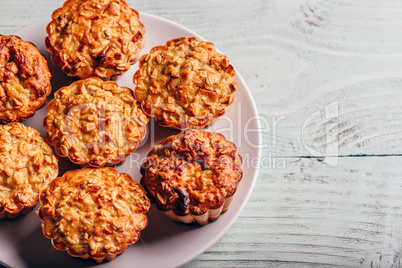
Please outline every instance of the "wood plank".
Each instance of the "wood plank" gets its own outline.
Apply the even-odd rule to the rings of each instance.
[[[250,71],[242,72],[247,76],[264,123],[268,125],[264,139],[270,150],[282,155],[311,155],[306,146],[312,148],[324,155],[332,155],[325,150],[328,144],[327,136],[338,134],[331,140],[336,141],[341,155],[378,154],[384,151],[390,154],[398,154],[401,141],[400,117],[401,83],[401,52],[400,41],[402,37],[400,17],[401,5],[394,1],[386,1],[376,7],[373,1],[367,5],[357,1],[352,4],[340,1],[304,1],[298,6],[285,1],[277,11],[283,18],[275,21],[274,26],[267,25],[263,28],[267,33],[259,43],[265,42],[265,47],[259,45],[260,65],[248,66],[243,63],[239,65],[254,71],[255,79],[251,79]],[[333,121],[325,119],[324,108],[329,105],[337,105],[338,114]],[[321,120],[307,128],[303,124],[317,112],[321,113]],[[337,134],[328,129],[328,124],[337,126]],[[277,132],[271,131],[274,126]]]
[[[348,157],[341,158],[337,167],[332,167],[316,159],[286,159],[286,169],[270,168],[262,169],[253,194],[241,216],[223,238],[206,252],[186,267],[204,267],[218,263],[225,267],[248,267],[247,262],[252,267],[262,267],[277,266],[281,267],[314,266],[336,266],[389,267],[394,264],[398,265],[401,260],[402,234],[402,198],[401,194],[402,180],[402,168],[399,164],[401,157]]]

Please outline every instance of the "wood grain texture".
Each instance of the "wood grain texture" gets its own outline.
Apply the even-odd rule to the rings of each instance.
[[[128,0],[129,5],[138,10],[167,18],[189,28],[215,44],[230,60],[242,75],[249,87],[258,108],[263,135],[263,148],[260,173],[254,192],[238,220],[217,243],[184,267],[402,267],[402,209],[402,164],[402,15],[402,2],[395,0],[252,0],[191,1]],[[63,4],[62,0],[45,0],[31,1],[23,0],[0,0],[0,33],[9,34],[39,19],[49,17],[52,11]]]
[[[187,267],[213,267],[218,266],[231,267],[267,267],[271,266],[298,267],[318,265],[318,266],[389,267],[399,267],[401,259],[402,212],[401,207],[402,197],[400,193],[402,185],[401,177],[402,169],[399,164],[400,157],[368,157],[364,158],[341,158],[338,167],[332,168],[316,159],[286,159],[286,169],[273,168],[262,169],[253,195],[241,216],[223,238],[205,253]]]

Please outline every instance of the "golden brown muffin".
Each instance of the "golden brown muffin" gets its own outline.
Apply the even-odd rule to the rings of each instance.
[[[59,156],[68,157],[73,162],[82,166],[100,167],[105,165],[112,166],[123,163],[125,156],[135,151],[139,143],[144,137],[146,133],[146,125],[149,121],[149,117],[142,112],[139,102],[135,100],[131,89],[124,87],[120,87],[114,82],[110,81],[104,82],[98,78],[87,78],[89,79],[76,81],[69,86],[61,88],[55,94],[55,98],[47,105],[47,115],[44,120],[44,126],[47,131],[46,138],[48,143],[55,146],[55,151]]]
[[[48,67],[46,59],[40,53],[34,44],[23,40],[16,36],[6,36],[0,35],[0,122],[13,122],[28,118],[34,115],[36,111],[42,107],[46,103],[46,98],[51,92],[51,74]]]
[[[215,119],[224,114],[226,106],[230,105],[233,101],[237,83],[234,77],[235,71],[225,56],[216,51],[215,47],[212,43],[201,41],[194,37],[182,37],[177,39],[169,40],[165,45],[152,48],[149,54],[145,54],[140,58],[139,68],[132,79],[137,86],[134,91],[135,96],[142,104],[142,108],[148,115],[152,115],[161,126],[179,129],[186,129],[190,127],[203,128],[214,123]]]
[[[219,218],[221,213],[225,212],[228,208],[242,176],[241,164],[243,159],[237,152],[236,146],[231,142],[226,140],[222,134],[207,132],[200,130],[188,130],[183,133],[171,136],[167,138],[151,150],[142,166],[141,171],[142,176],[141,183],[147,191],[152,202],[169,217],[175,221],[190,224],[195,222],[204,225]]]
[[[47,188],[43,190],[40,196],[41,207],[37,210],[39,218],[43,221],[42,228],[44,235],[51,240],[54,247],[58,250],[66,250],[72,257],[91,258],[99,263],[105,260],[109,261],[125,251],[128,245],[134,244],[140,238],[140,231],[147,226],[148,220],[145,214],[150,209],[150,203],[143,188],[128,175],[124,173],[120,173],[113,168],[105,167],[103,168],[86,168],[79,170],[68,171],[63,176],[52,180]]]
[[[67,75],[74,76],[78,75],[82,79],[90,77],[98,77],[104,80],[116,80],[121,74],[125,72],[138,60],[139,54],[145,43],[144,41],[145,27],[139,20],[139,13],[135,10],[129,7],[124,0],[67,0],[62,7],[54,11],[52,15],[52,20],[48,25],[46,29],[48,35],[45,41],[47,49],[51,52],[52,61],[57,65],[61,66],[63,70]]]
[[[7,125],[0,125],[0,219],[7,218],[11,219],[21,215],[25,215],[37,204],[40,190],[45,187],[48,182],[57,176],[58,172],[58,159],[48,144],[40,136],[39,132],[32,128],[24,126],[22,123],[10,123]]]

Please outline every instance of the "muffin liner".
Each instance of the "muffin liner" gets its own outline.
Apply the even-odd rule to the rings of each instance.
[[[226,199],[223,205],[216,209],[210,209],[205,213],[201,215],[190,214],[183,216],[178,215],[176,214],[171,210],[167,211],[163,211],[163,213],[171,219],[179,223],[192,224],[196,223],[200,225],[206,225],[210,222],[215,221],[219,219],[221,214],[225,213],[229,208],[229,206],[233,198],[233,196],[227,198]]]

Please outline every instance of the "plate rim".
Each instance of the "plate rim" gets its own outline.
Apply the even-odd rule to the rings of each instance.
[[[228,223],[222,227],[218,234],[214,238],[209,240],[201,246],[186,258],[176,262],[176,266],[182,266],[190,262],[200,256],[223,237],[234,223],[237,220],[247,204],[255,187],[257,181],[260,168],[260,164],[256,167],[252,168],[252,181],[246,195],[242,197],[241,204]],[[190,33],[194,36],[203,41],[209,41],[192,30],[176,22],[160,16],[145,12],[139,10],[140,19],[141,21],[141,17],[148,17],[148,19],[156,20],[160,22],[169,24],[179,29]],[[234,65],[233,66],[236,72],[236,78],[237,82],[242,84],[244,91],[249,99],[251,104],[251,113],[259,118],[259,116],[257,107],[251,92],[244,79]],[[46,24],[46,21],[50,23],[50,18],[43,18],[24,26],[11,34],[12,35],[21,35],[27,28],[34,27],[34,25],[42,24]],[[261,145],[262,137],[261,125],[260,120],[256,120],[256,127],[258,132],[256,144]],[[262,148],[258,146],[256,153],[258,159],[261,159],[262,152]],[[142,51],[142,54],[150,53],[147,51]]]

